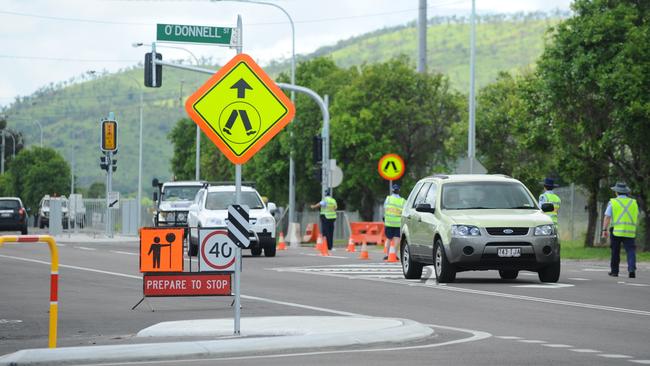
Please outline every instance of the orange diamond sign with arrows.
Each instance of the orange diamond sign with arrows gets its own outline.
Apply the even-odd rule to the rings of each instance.
[[[194,93],[188,98],[185,107],[191,118],[233,164],[243,164],[247,161],[290,122],[295,113],[294,105],[266,73],[247,54],[239,54],[225,65]]]

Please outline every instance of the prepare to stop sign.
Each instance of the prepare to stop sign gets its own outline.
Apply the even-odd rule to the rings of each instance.
[[[199,255],[199,272],[224,271],[235,271],[235,246],[228,237],[228,230],[220,229],[200,228],[199,233],[200,248]]]

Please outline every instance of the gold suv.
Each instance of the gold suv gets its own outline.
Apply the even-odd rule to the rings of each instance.
[[[473,270],[498,270],[502,279],[516,279],[520,270],[536,271],[541,282],[557,282],[560,274],[560,245],[555,226],[550,217],[543,213],[553,210],[553,204],[546,204],[540,209],[530,191],[518,180],[500,175],[436,175],[419,180],[411,192],[402,213],[400,255],[404,276],[409,279],[420,279],[424,265],[434,265],[436,279],[440,282],[454,282],[457,272]]]

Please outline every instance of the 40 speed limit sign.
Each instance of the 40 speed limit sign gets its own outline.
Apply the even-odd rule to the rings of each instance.
[[[199,272],[230,271],[235,271],[236,247],[229,239],[227,230],[223,229],[217,229],[201,228],[199,231],[200,248],[199,253]]]

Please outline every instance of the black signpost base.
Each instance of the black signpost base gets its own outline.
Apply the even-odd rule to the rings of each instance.
[[[146,296],[143,296],[131,309],[131,310],[135,310],[143,301],[148,305],[152,312],[155,312],[154,308],[151,305],[147,300]]]

